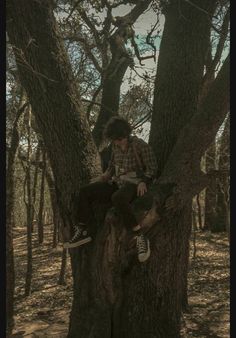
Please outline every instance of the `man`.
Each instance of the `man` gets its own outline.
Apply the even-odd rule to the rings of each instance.
[[[95,179],[89,184],[82,187],[79,193],[77,202],[79,207],[78,216],[78,225],[74,226],[74,233],[72,237],[68,242],[64,243],[64,248],[74,248],[89,242],[93,239],[88,235],[87,225],[91,212],[90,206],[92,202],[107,202],[112,201],[112,204],[123,218],[123,223],[128,231],[138,232],[137,239],[137,246],[138,258],[140,262],[146,261],[150,255],[150,246],[149,241],[140,230],[142,229],[142,223],[138,224],[131,208],[131,202],[136,198],[145,194],[156,173],[157,165],[154,154],[151,148],[147,143],[140,139],[131,135],[132,128],[127,121],[120,117],[112,117],[106,125],[104,132],[104,137],[112,143],[112,153],[110,162],[106,171],[99,177]]]

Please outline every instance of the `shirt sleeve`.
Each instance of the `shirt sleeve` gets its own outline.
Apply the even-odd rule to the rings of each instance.
[[[113,146],[111,152],[111,157],[109,161],[108,166],[104,173],[103,174],[103,175],[108,177],[110,178],[114,175],[115,171],[114,160]]]
[[[141,148],[140,146],[140,151],[142,159],[142,161],[145,167],[144,174],[142,178],[145,183],[152,181],[152,179],[156,176],[157,170],[157,163],[155,155],[150,145],[143,141],[142,144]]]

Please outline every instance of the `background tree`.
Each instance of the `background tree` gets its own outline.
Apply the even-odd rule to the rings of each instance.
[[[228,77],[229,69],[229,61],[227,57],[200,105],[198,100],[204,69],[213,16],[218,8],[218,1],[174,1],[162,2],[165,24],[160,49],[155,87],[150,140],[158,159],[159,167],[158,181],[153,190],[155,196],[168,183],[175,187],[172,200],[177,199],[176,208],[164,209],[161,222],[150,232],[152,255],[147,264],[141,265],[137,262],[136,255],[125,239],[127,235],[118,228],[100,224],[99,232],[94,233],[93,244],[71,253],[74,284],[74,297],[68,337],[121,337],[179,337],[180,318],[182,305],[185,294],[188,262],[188,244],[191,221],[191,198],[206,186],[208,176],[203,174],[200,169],[200,160],[206,150],[212,142],[228,111],[229,91]],[[9,0],[7,5],[8,15],[8,34],[15,53],[21,81],[30,99],[39,129],[45,142],[55,178],[59,206],[64,222],[68,223],[75,207],[70,197],[78,190],[81,181],[85,182],[99,170],[96,149],[93,142],[66,54],[57,33],[57,28],[50,2],[35,1],[31,2]],[[142,3],[142,1],[135,1],[135,6]]]

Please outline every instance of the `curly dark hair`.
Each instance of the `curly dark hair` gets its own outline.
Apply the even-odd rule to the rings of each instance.
[[[104,130],[103,135],[105,139],[114,140],[121,138],[129,137],[131,133],[132,129],[131,125],[128,122],[128,121],[121,117],[117,116],[115,116],[110,119],[105,126]]]

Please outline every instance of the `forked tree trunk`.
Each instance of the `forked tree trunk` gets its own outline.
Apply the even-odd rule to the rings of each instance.
[[[144,263],[140,263],[137,258],[137,254],[133,234],[128,234],[124,228],[119,218],[107,216],[105,224],[100,220],[93,243],[80,248],[72,258],[72,263],[74,274],[74,294],[68,338],[77,337],[107,337],[120,338],[167,337],[174,338],[179,337],[180,317],[183,299],[185,299],[186,285],[183,280],[183,264],[187,269],[188,247],[184,244],[188,242],[191,222],[188,227],[183,227],[187,220],[186,215],[188,208],[182,210],[178,217],[164,214],[163,219],[152,228],[147,234],[150,239],[151,249],[151,255],[148,261]]]

